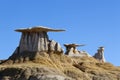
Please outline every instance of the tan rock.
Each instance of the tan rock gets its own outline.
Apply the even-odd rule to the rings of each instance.
[[[31,28],[25,28],[17,29],[14,31],[21,32],[38,32],[43,31],[41,32],[45,31],[44,32],[52,31],[50,32],[55,32],[66,31],[62,29],[54,29],[42,26],[36,26]]]

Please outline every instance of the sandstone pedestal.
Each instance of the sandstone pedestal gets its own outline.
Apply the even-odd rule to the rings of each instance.
[[[24,57],[22,56],[27,57],[28,55],[28,57],[32,56],[33,57],[35,56],[36,52],[47,52],[45,53],[52,52],[63,52],[63,50],[58,42],[56,42],[53,40],[49,40],[49,38],[47,34],[47,32],[59,32],[64,31],[66,30],[58,29],[53,29],[41,26],[38,26],[36,27],[21,29],[18,29],[14,31],[20,32],[22,33],[19,45],[16,49],[12,56],[8,58],[10,59],[14,59],[20,57]]]

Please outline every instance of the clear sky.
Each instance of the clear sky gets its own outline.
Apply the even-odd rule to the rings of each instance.
[[[105,48],[105,57],[107,61],[112,63],[115,65],[120,66],[120,61],[119,63],[120,55],[120,27],[120,0],[0,0],[0,51],[0,59],[7,59],[13,53],[15,49],[18,45],[21,34],[14,31],[15,29],[36,26],[40,26],[38,25],[54,28],[61,28],[66,30],[65,32],[53,33],[48,33],[50,39],[53,39],[60,43],[64,49],[63,43],[71,43],[86,44],[86,46],[77,48],[80,50],[86,50],[90,55],[94,55],[96,52],[99,46],[104,46]]]

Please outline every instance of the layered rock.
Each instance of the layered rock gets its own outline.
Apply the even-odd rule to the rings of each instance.
[[[25,52],[26,53],[27,53],[28,56],[32,54],[28,54],[32,52],[34,53],[35,56],[35,53],[34,52],[47,52],[45,53],[50,52],[63,52],[62,48],[59,43],[54,41],[55,40],[49,40],[49,38],[47,34],[47,32],[58,32],[63,31],[65,30],[57,29],[53,29],[40,26],[37,26],[37,27],[22,29],[18,29],[14,31],[21,32],[22,32],[22,33],[19,45],[16,49],[12,56],[11,55],[10,59],[14,57],[15,58],[17,56],[24,56],[22,55],[26,56]]]
[[[101,62],[105,62],[104,53],[104,47],[99,47],[99,50],[98,48],[97,52],[93,57]]]
[[[41,32],[23,32],[21,38],[20,42],[19,49],[20,52],[18,53],[20,53],[24,51],[48,51],[48,39],[49,41],[47,33],[43,31]]]
[[[34,67],[33,68],[27,67],[26,69],[18,68],[12,68],[14,69],[9,68],[4,70],[0,70],[0,75],[1,73],[0,78],[0,80],[72,80],[72,79],[62,74],[60,74],[60,72],[54,69],[47,67],[39,67],[41,68],[37,67],[38,68]]]
[[[66,50],[65,54],[69,56],[77,56],[81,57],[86,56],[90,56],[87,52],[83,51],[79,51],[75,48],[79,46],[83,46],[85,45],[72,44],[64,44],[65,48],[66,46]]]

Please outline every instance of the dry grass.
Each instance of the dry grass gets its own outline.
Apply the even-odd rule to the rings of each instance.
[[[118,67],[116,67],[109,63],[101,63],[99,62],[95,59],[91,57],[69,57],[61,54],[53,53],[52,54],[36,55],[34,60],[30,61],[27,61],[23,63],[18,64],[20,63],[10,64],[12,65],[8,64],[0,65],[0,70],[2,70],[6,68],[22,69],[24,69],[24,70],[28,68],[36,68],[34,67],[39,68],[46,67],[55,69],[57,71],[61,74],[63,74],[72,78],[76,80],[90,80],[89,74],[90,75],[103,75],[101,74],[110,75],[108,74],[113,75],[111,74],[116,75],[120,74],[120,68]],[[113,77],[115,77],[114,75]]]
[[[5,68],[9,67],[13,67],[24,68],[30,66],[28,67],[33,67],[37,66],[35,67],[46,66],[51,67],[62,70],[63,71],[65,70],[63,69],[69,66],[72,67],[76,66],[74,67],[81,68],[83,71],[82,67],[83,68],[86,70],[120,70],[119,68],[113,66],[112,64],[108,63],[99,63],[98,61],[91,57],[81,57],[83,58],[77,57],[71,57],[73,58],[60,54],[59,54],[54,53],[49,55],[47,54],[46,54],[43,56],[40,55],[36,57],[33,61],[28,61],[24,63],[20,63],[19,65],[19,63],[11,64],[12,65],[8,64],[0,65],[0,68],[6,67]]]

